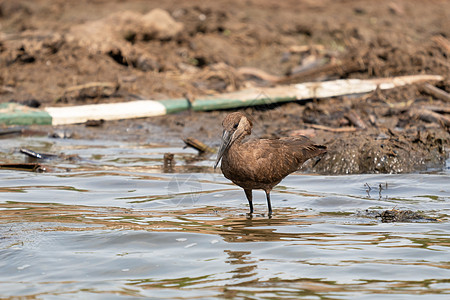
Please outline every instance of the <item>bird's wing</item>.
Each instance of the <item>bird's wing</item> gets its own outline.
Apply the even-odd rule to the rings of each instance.
[[[247,164],[245,174],[248,178],[262,182],[276,182],[281,180],[289,174],[295,171],[308,159],[317,155],[325,152],[324,147],[314,145],[310,140],[305,137],[293,137],[291,138],[251,140],[243,144],[241,151],[243,162]]]
[[[299,159],[299,166],[309,159],[324,153],[326,153],[326,146],[318,145],[315,144],[305,136],[299,136],[295,137],[288,137],[280,138],[280,143],[283,143],[287,149],[287,151]]]

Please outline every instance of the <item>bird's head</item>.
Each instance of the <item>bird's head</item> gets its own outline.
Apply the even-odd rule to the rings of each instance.
[[[235,141],[243,139],[246,136],[251,134],[252,123],[247,116],[240,112],[235,112],[227,115],[224,119],[222,123],[223,128],[222,141],[221,145],[219,149],[214,168],[216,168],[221,159],[224,154]]]

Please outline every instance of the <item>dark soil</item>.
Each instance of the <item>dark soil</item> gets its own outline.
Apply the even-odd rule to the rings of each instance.
[[[165,1],[117,0],[75,1],[53,0],[0,0],[0,102],[13,101],[28,104],[47,106],[76,105],[144,99],[168,99],[234,91],[245,87],[346,78],[370,78],[422,74],[443,75],[444,81],[431,83],[450,94],[450,2],[445,0],[363,1],[328,0],[300,1]],[[306,134],[318,143],[326,144],[330,152],[319,161],[312,161],[304,168],[328,174],[363,173],[404,173],[444,167],[449,145],[449,103],[425,92],[420,84],[365,95],[342,97],[243,109],[254,118],[256,136],[265,137]],[[99,127],[69,126],[56,129],[73,131],[78,138],[113,138],[148,143],[182,144],[182,138],[192,136],[213,146],[218,146],[221,129],[220,123],[227,111],[185,112],[174,115],[138,120],[106,122]],[[328,130],[354,126],[349,114],[357,115],[365,126],[353,132],[336,132]],[[106,83],[107,88],[83,89],[75,93],[69,88],[93,82]],[[148,13],[157,7],[169,13],[159,13],[163,20],[154,25]],[[433,111],[443,117],[444,121],[426,117],[417,112],[423,110]],[[244,67],[257,69],[257,73],[244,71]],[[325,131],[313,125],[327,126]]]

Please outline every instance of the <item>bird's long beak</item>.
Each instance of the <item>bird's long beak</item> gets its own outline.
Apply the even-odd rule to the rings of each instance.
[[[231,143],[233,139],[233,134],[231,134],[228,131],[224,130],[223,132],[222,139],[222,143],[219,149],[216,160],[214,165],[214,169],[216,169],[217,166],[226,150],[231,146]]]

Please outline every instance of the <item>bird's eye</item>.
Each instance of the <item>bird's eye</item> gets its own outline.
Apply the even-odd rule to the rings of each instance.
[[[233,127],[234,129],[238,129],[237,128],[239,124],[240,123],[236,123]]]

